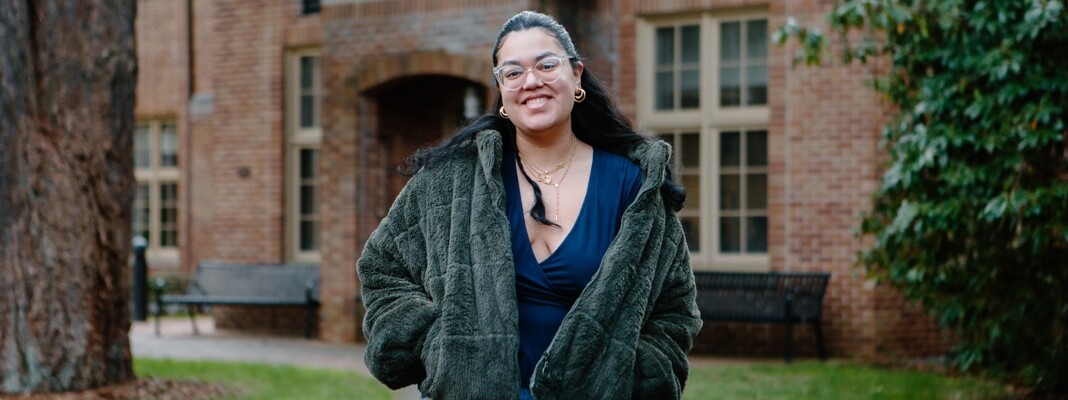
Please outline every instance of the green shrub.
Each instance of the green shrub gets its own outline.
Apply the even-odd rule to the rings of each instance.
[[[907,297],[920,302],[960,337],[953,355],[961,369],[990,373],[1020,381],[1043,392],[1068,393],[1068,300],[1068,155],[1065,144],[1068,137],[1068,15],[1061,0],[1002,1],[932,1],[840,0],[829,17],[832,28],[845,43],[845,60],[879,58],[890,63],[891,71],[874,85],[898,110],[892,123],[883,132],[890,158],[880,187],[861,230],[874,238],[874,245],[860,256],[870,275],[900,287]],[[781,42],[792,33],[802,38],[802,59],[815,63],[824,44],[818,32],[789,24],[776,32]]]

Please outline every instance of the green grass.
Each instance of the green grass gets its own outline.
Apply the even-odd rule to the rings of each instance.
[[[845,362],[802,361],[787,365],[775,362],[692,367],[684,398],[690,400],[745,399],[850,399],[903,399],[911,400],[934,399],[974,400],[1001,399],[1009,396],[1004,386],[974,378],[951,377],[936,373],[878,368]],[[374,379],[355,372],[261,364],[203,361],[185,361],[138,358],[134,363],[137,376],[184,380],[200,380],[224,384],[244,393],[233,400],[286,399],[392,399],[392,393]]]
[[[262,364],[204,361],[183,361],[167,359],[138,358],[133,361],[135,371],[138,377],[153,377],[180,380],[198,380],[220,383],[240,391],[241,395],[232,400],[331,399],[352,399],[383,400],[392,399],[391,391],[370,377],[355,372]]]
[[[741,399],[819,399],[823,400],[846,399],[906,399],[910,400],[931,399],[1002,399],[1008,396],[1006,387],[974,378],[949,377],[938,373],[878,368],[843,362],[829,362],[807,361],[796,362],[791,365],[764,363],[737,365],[702,366],[692,368],[684,396],[688,400]]]

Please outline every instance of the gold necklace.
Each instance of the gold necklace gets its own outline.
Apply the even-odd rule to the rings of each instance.
[[[571,165],[572,165],[570,157],[568,161],[563,174],[558,182],[552,183],[556,190],[555,189],[556,194],[555,198],[556,202],[556,218],[552,221],[556,222],[560,220],[560,184],[562,184],[568,173]]]
[[[536,182],[552,185],[555,189],[555,198],[556,216],[552,221],[560,221],[560,186],[566,178],[572,164],[573,158],[575,151],[577,140],[573,134],[572,145],[567,159],[561,163],[551,171],[541,170],[526,162],[520,154],[519,158],[523,168],[535,174],[537,178]],[[555,172],[564,167],[564,172],[558,181],[554,182],[552,180],[551,174]]]
[[[577,144],[577,138],[572,134],[572,142],[569,151],[568,158],[551,169],[547,170],[542,169],[526,161],[526,160],[520,153],[520,161],[527,170],[535,175],[535,180],[547,184],[552,184],[552,177],[551,175],[564,168],[570,166]]]

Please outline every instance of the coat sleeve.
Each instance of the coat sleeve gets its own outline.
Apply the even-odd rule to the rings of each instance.
[[[426,374],[421,356],[423,343],[431,326],[441,313],[423,286],[421,277],[426,258],[417,256],[424,253],[425,245],[418,222],[418,211],[413,203],[410,184],[400,195],[387,215],[370,237],[357,264],[357,270],[361,283],[361,293],[366,309],[363,326],[367,342],[365,362],[372,375],[388,387],[395,389],[421,382]]]
[[[674,254],[662,288],[653,305],[649,319],[642,328],[636,354],[635,398],[644,399],[680,399],[688,376],[688,364],[687,355],[694,339],[703,324],[696,303],[696,289],[693,272],[690,265],[688,248],[683,237],[674,249]]]

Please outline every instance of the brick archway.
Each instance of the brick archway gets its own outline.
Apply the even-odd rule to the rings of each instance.
[[[440,51],[432,52],[416,52],[393,55],[385,55],[374,58],[356,70],[353,75],[353,82],[356,92],[364,95],[374,91],[379,86],[399,78],[421,75],[443,75],[461,78],[483,85],[488,83],[492,66],[488,61],[470,56],[448,54]]]

